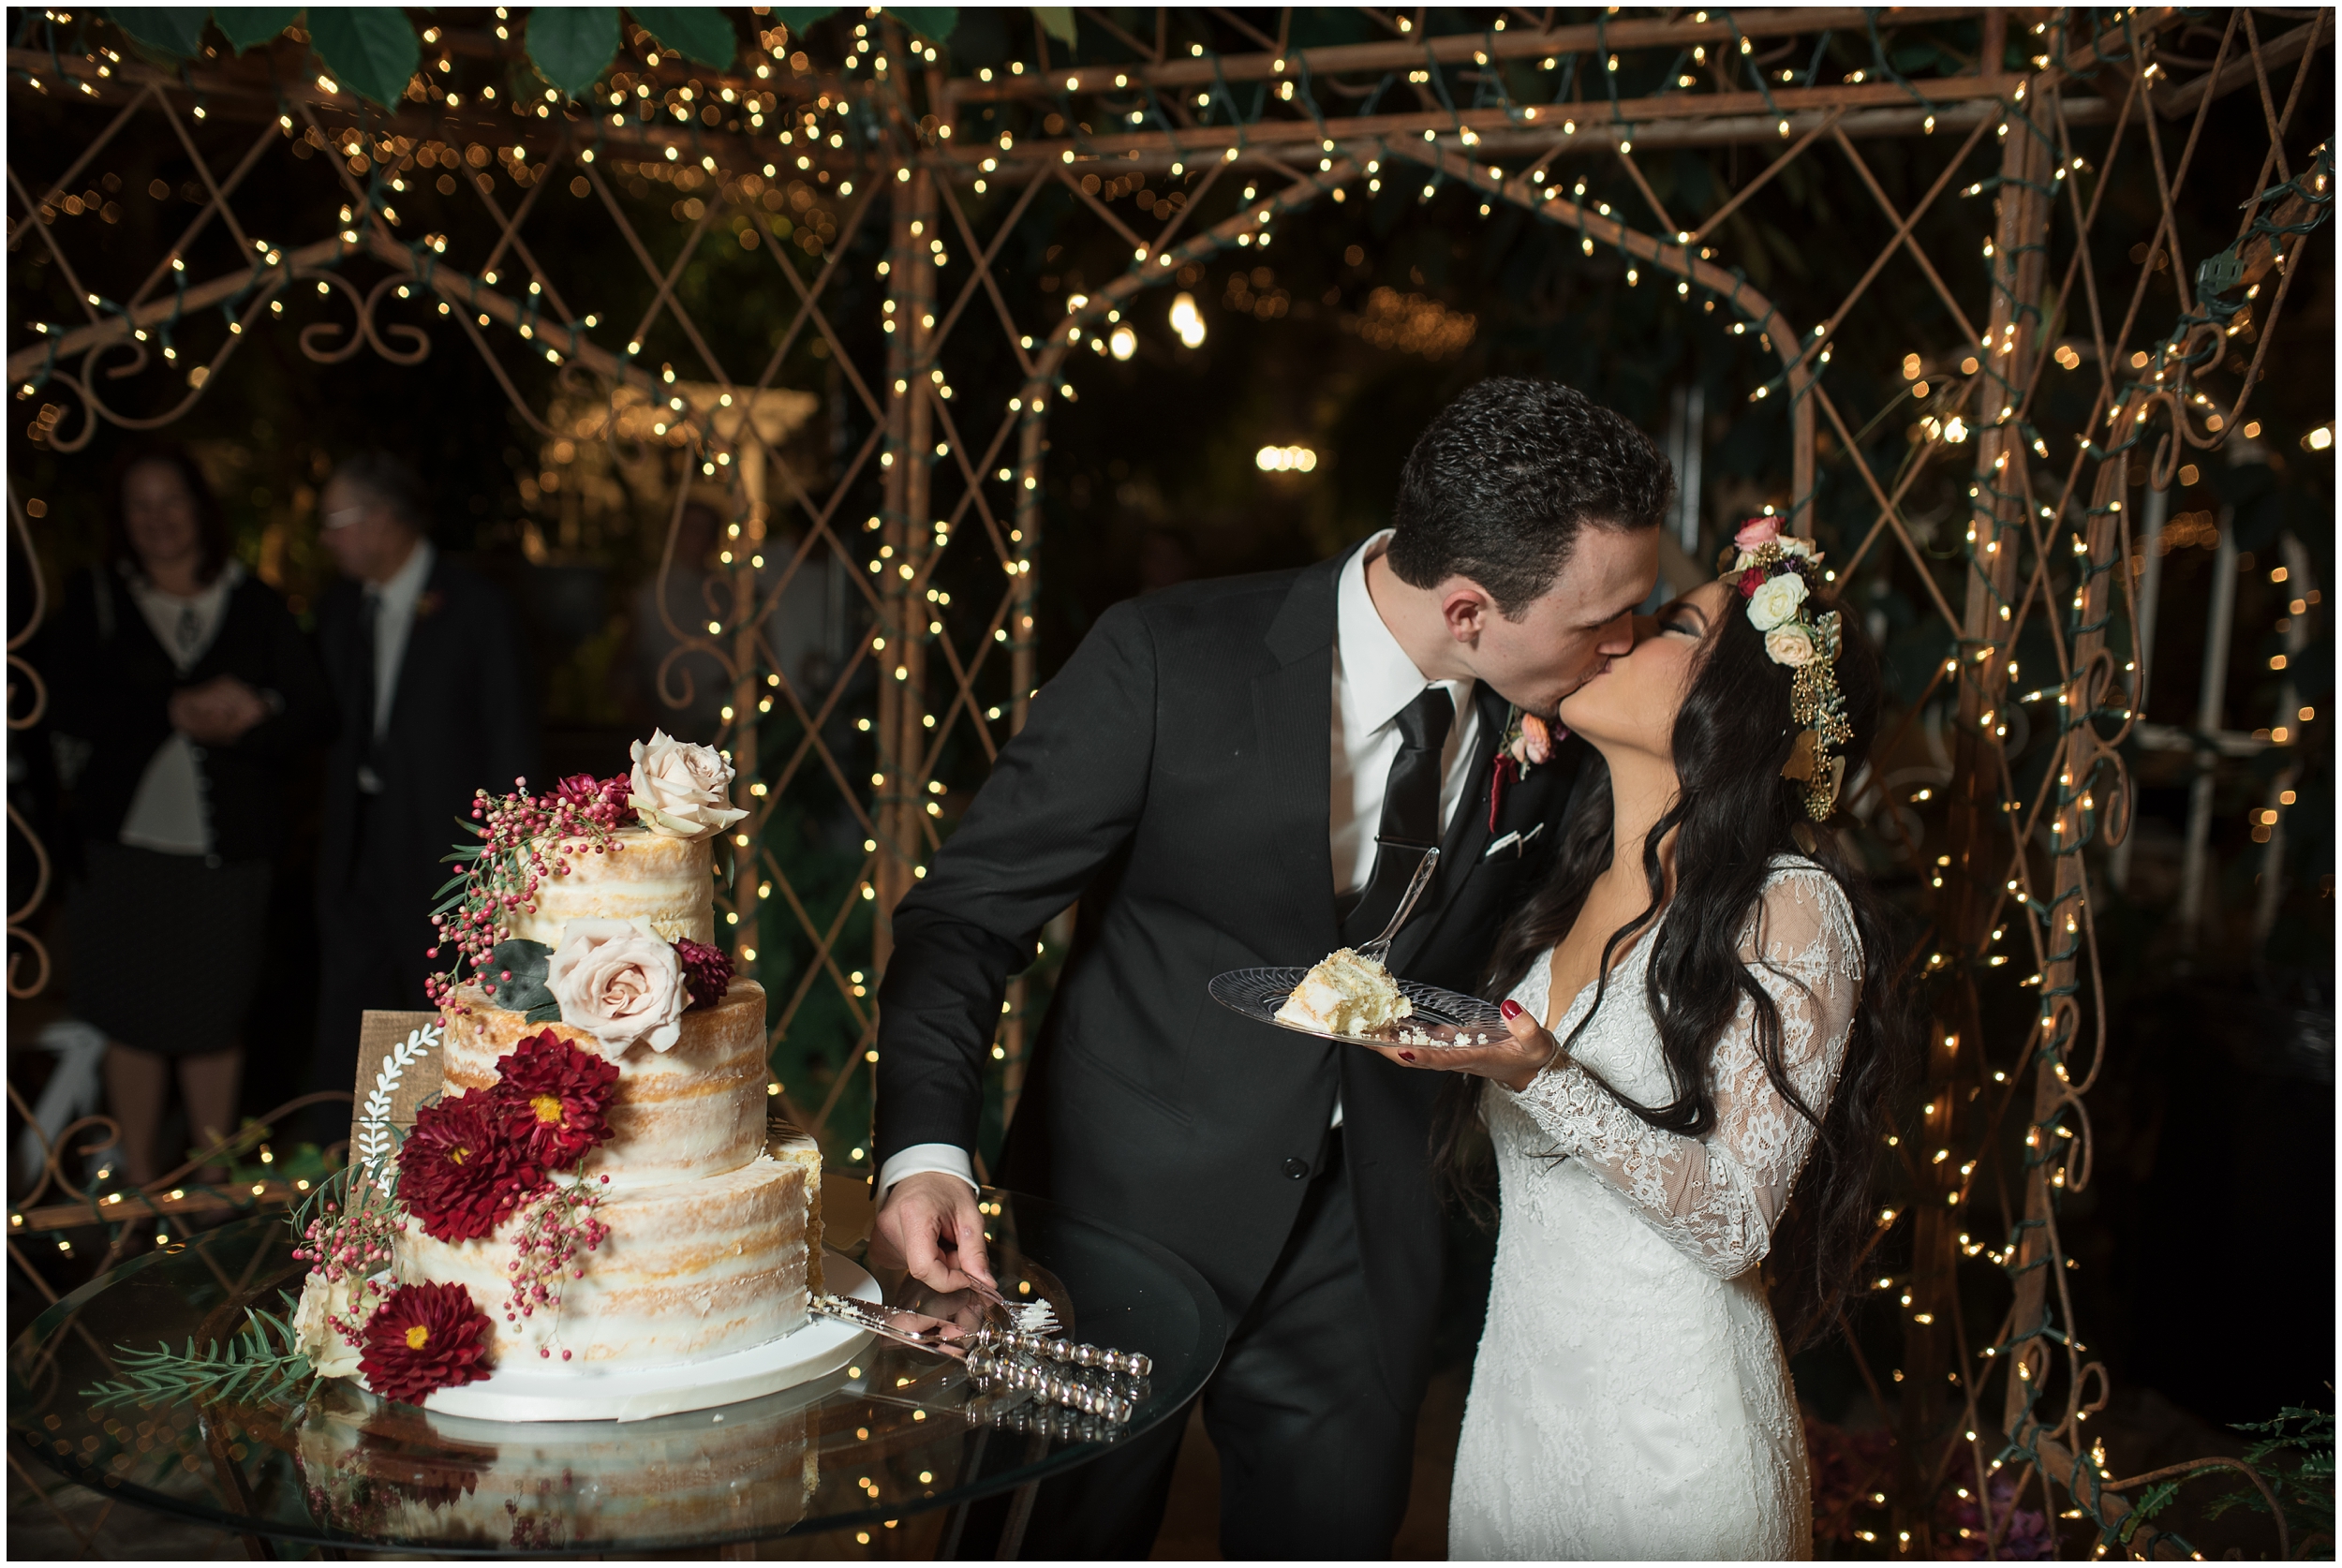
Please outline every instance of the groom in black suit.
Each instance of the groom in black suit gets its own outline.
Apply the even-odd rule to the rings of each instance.
[[[1182,586],[1114,606],[1045,689],[928,875],[895,911],[895,950],[880,994],[877,1253],[944,1290],[987,1276],[969,1156],[1007,975],[1029,965],[1038,927],[1078,899],[1077,929],[1006,1145],[1000,1185],[1045,1196],[1153,1238],[1189,1261],[1217,1291],[1233,1329],[1202,1406],[1223,1471],[1222,1541],[1227,1557],[1386,1557],[1403,1511],[1442,1270],[1439,1208],[1428,1160],[1434,1076],[1247,1021],[1209,1000],[1206,983],[1219,971],[1307,964],[1381,931],[1428,844],[1442,850],[1435,879],[1389,955],[1394,973],[1463,992],[1477,990],[1499,924],[1536,884],[1570,795],[1576,747],[1503,785],[1496,763],[1511,704],[1540,717],[1632,639],[1630,616],[1654,585],[1657,525],[1673,489],[1667,464],[1638,429],[1553,382],[1491,378],[1467,392],[1435,420],[1408,457],[1392,529],[1317,567]],[[1181,1427],[1171,1421],[1042,1492],[1025,1548],[1040,1557],[1145,1557],[1160,1523]]]

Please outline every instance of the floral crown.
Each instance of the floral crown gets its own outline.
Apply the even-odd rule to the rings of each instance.
[[[1746,602],[1749,621],[1762,635],[1769,658],[1794,671],[1791,703],[1792,716],[1803,728],[1780,776],[1804,784],[1807,814],[1817,822],[1832,813],[1844,775],[1843,747],[1854,736],[1833,669],[1842,650],[1841,615],[1835,609],[1816,614],[1810,596],[1824,555],[1809,539],[1782,535],[1779,518],[1767,515],[1745,523],[1718,558],[1720,578],[1735,583]]]

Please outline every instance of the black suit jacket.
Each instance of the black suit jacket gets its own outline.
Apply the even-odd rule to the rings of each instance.
[[[92,750],[75,783],[74,815],[80,837],[111,842],[116,838],[153,756],[172,732],[168,708],[175,692],[227,673],[273,697],[274,713],[230,745],[194,748],[217,859],[234,861],[271,858],[284,847],[288,785],[302,749],[322,740],[334,726],[333,708],[315,654],[275,589],[249,575],[230,591],[213,643],[184,676],[156,639],[120,572],[102,566],[71,579],[39,657],[52,700],[50,721],[57,731],[88,742]]]
[[[1332,665],[1340,559],[1303,570],[1186,585],[1113,607],[1039,697],[929,873],[895,911],[895,947],[881,992],[876,1151],[881,1160],[920,1142],[975,1146],[981,1087],[1008,973],[1030,964],[1038,927],[1078,896],[1077,935],[1040,1035],[1000,1176],[1002,1185],[1048,1196],[1153,1237],[1193,1263],[1238,1321],[1271,1270],[1305,1195],[1287,1161],[1317,1162],[1338,1092],[1362,1250],[1393,1397],[1411,1402],[1422,1386],[1440,1280],[1442,1224],[1428,1159],[1431,1105],[1445,1075],[1400,1069],[1371,1053],[1247,1021],[1210,999],[1207,982],[1224,969],[1312,964],[1341,943],[1328,840]],[[1574,769],[1549,764],[1504,791],[1491,832],[1490,781],[1507,706],[1484,686],[1471,785],[1447,828],[1439,875],[1391,954],[1401,976],[1476,992],[1497,927],[1547,864]],[[1528,853],[1490,845],[1540,827]]]
[[[430,943],[432,895],[452,874],[441,859],[460,841],[476,789],[503,794],[536,768],[537,729],[515,619],[502,594],[484,579],[441,554],[434,563],[404,650],[379,769],[383,790],[362,803],[356,778],[373,710],[373,693],[364,689],[361,585],[340,581],[319,601],[319,646],[344,720],[328,761],[319,880],[319,902],[330,907],[358,895],[379,903],[384,924],[412,935],[415,963]]]

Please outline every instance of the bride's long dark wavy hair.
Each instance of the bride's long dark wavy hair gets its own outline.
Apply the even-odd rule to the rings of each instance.
[[[1820,1131],[1767,1259],[1776,1317],[1792,1349],[1840,1322],[1877,1213],[1872,1196],[1896,1092],[1917,1051],[1915,1023],[1901,984],[1886,906],[1827,828],[1810,823],[1800,786],[1778,777],[1800,730],[1790,712],[1791,671],[1771,660],[1737,594],[1708,634],[1671,732],[1680,793],[1647,837],[1641,861],[1651,904],[1606,939],[1588,1022],[1603,1004],[1611,964],[1621,949],[1663,914],[1644,987],[1676,1098],[1653,1107],[1610,1092],[1651,1127],[1697,1138],[1718,1119],[1709,1069],[1714,1049],[1744,999],[1754,1012],[1756,1052],[1778,1093]],[[1785,1072],[1780,1014],[1739,954],[1740,937],[1760,896],[1771,863],[1778,855],[1804,855],[1820,865],[1845,895],[1861,945],[1861,991],[1837,1087],[1825,1106],[1806,1105]],[[1612,860],[1612,804],[1608,765],[1593,754],[1549,878],[1501,934],[1491,961],[1489,996],[1507,994],[1540,956],[1569,932],[1593,884]],[[1855,779],[1875,730],[1880,685],[1875,653],[1852,614],[1846,614],[1836,675],[1856,736],[1845,748],[1845,780]],[[1440,1117],[1438,1164],[1461,1189],[1484,1079],[1459,1079]],[[1668,900],[1657,846],[1675,831],[1676,889]]]

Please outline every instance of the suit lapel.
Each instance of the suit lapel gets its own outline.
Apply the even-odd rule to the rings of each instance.
[[[1331,694],[1336,583],[1344,556],[1301,572],[1264,639],[1279,666],[1253,680],[1253,695],[1260,756],[1264,762],[1266,825],[1282,886],[1291,890],[1307,940],[1300,944],[1314,951],[1328,951],[1339,939],[1329,847]]]

